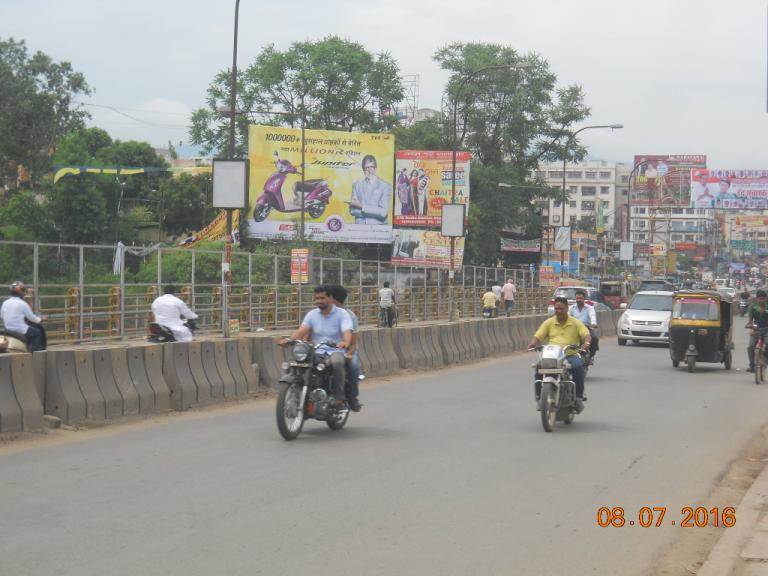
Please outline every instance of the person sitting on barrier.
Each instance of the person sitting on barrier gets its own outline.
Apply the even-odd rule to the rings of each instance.
[[[586,292],[578,288],[575,292],[575,304],[571,305],[569,309],[569,315],[579,319],[589,330],[591,338],[591,344],[589,350],[590,355],[593,359],[599,347],[597,331],[598,327],[598,323],[595,309],[593,305],[586,303]]]
[[[300,326],[289,339],[282,339],[277,343],[282,346],[286,346],[290,340],[306,340],[310,338],[315,345],[319,345],[330,340],[336,344],[335,348],[325,345],[318,351],[329,355],[326,364],[330,364],[333,372],[333,395],[337,406],[342,407],[346,404],[344,388],[345,390],[346,362],[345,352],[351,347],[353,326],[351,316],[343,309],[333,304],[331,291],[329,287],[322,285],[314,288],[314,295],[316,308],[307,313]]]
[[[44,335],[42,324],[44,318],[35,315],[29,305],[24,299],[26,292],[26,285],[19,280],[11,284],[9,289],[10,297],[3,302],[0,312],[6,331],[20,334],[26,338],[29,352],[45,350]]]
[[[176,291],[176,287],[172,285],[168,285],[164,287],[164,294],[153,301],[151,308],[156,323],[166,328],[172,332],[176,341],[181,342],[189,342],[193,340],[193,335],[191,330],[185,325],[184,320],[194,320],[198,318],[197,314],[190,310],[186,303],[175,295]]]
[[[359,391],[359,379],[361,372],[361,362],[356,342],[359,325],[358,317],[351,309],[346,307],[345,303],[348,296],[348,292],[342,285],[334,285],[329,287],[332,293],[332,297],[336,305],[346,311],[349,315],[353,324],[351,345],[346,354],[347,383],[346,390],[346,396],[350,409],[355,412],[359,412],[363,405],[358,401]]]
[[[484,317],[489,318],[493,317],[498,303],[498,300],[496,295],[492,288],[490,288],[482,295],[483,315]]]
[[[386,323],[387,327],[392,327],[394,318],[394,306],[396,305],[395,294],[388,281],[384,281],[382,290],[379,290],[379,304],[381,311],[383,311],[386,316]]]

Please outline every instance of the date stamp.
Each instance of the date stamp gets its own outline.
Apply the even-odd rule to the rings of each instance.
[[[681,508],[679,517],[674,518],[672,514],[667,515],[667,506],[643,506],[635,513],[627,512],[624,507],[617,506],[613,507],[604,506],[597,509],[596,522],[600,527],[605,528],[609,527],[618,528],[629,526],[639,526],[644,528],[668,526],[679,526],[683,528],[705,527],[709,526],[730,528],[736,524],[736,513],[733,507],[718,508],[692,507],[688,506]]]

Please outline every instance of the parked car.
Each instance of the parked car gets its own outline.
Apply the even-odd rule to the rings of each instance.
[[[627,305],[617,324],[618,344],[624,346],[629,339],[636,343],[643,341],[669,343],[669,326],[674,292],[652,290],[637,292],[628,306]]]
[[[554,298],[559,297],[564,297],[568,299],[569,305],[575,304],[575,291],[581,289],[586,293],[586,302],[594,306],[596,311],[606,311],[611,309],[606,303],[605,299],[598,289],[590,286],[561,286],[556,289],[550,299],[548,306],[548,315],[554,315]]]

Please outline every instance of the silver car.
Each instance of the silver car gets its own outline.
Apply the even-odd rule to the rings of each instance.
[[[617,325],[618,345],[626,345],[628,339],[636,343],[641,341],[669,343],[669,322],[671,315],[673,296],[674,292],[668,291],[643,291],[635,294],[632,300],[619,319]]]

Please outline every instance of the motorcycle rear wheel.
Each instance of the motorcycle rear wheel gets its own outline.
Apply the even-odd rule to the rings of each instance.
[[[303,406],[299,406],[301,394],[301,388],[296,384],[280,383],[279,386],[276,408],[277,427],[284,439],[289,441],[297,438],[301,431],[305,420]]]
[[[546,382],[542,384],[540,400],[541,423],[546,432],[553,432],[554,430],[557,417],[557,409],[555,405],[555,392],[554,388],[550,382]]]
[[[311,218],[316,219],[322,216],[325,211],[325,205],[321,203],[319,204],[315,204],[308,207],[307,210],[308,213]]]

